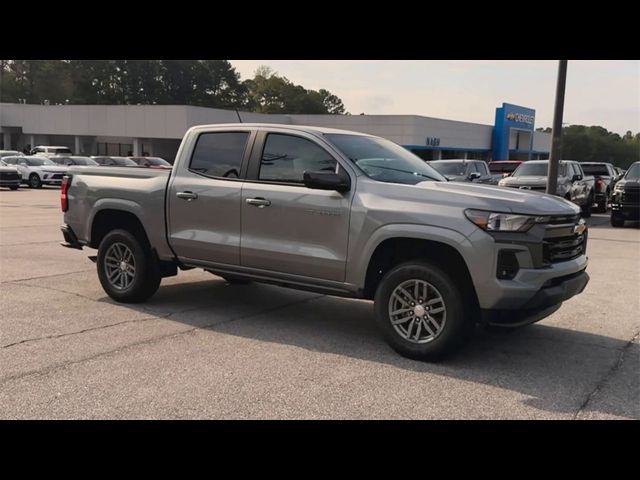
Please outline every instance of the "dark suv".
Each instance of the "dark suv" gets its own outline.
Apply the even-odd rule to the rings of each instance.
[[[630,166],[622,179],[615,185],[611,199],[611,206],[612,210],[610,219],[612,227],[623,227],[625,220],[640,220],[640,162],[636,162]]]
[[[606,213],[607,209],[607,204],[611,195],[613,185],[618,177],[618,175],[612,164],[603,162],[580,162],[585,175],[593,175],[595,179],[594,186],[594,199],[597,204],[597,209],[594,211],[601,213]]]

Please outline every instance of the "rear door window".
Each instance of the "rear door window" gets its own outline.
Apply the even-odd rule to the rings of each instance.
[[[193,172],[207,176],[223,178],[240,178],[241,167],[247,144],[249,138],[250,132],[213,132],[209,133],[202,133],[198,138],[188,169]]]

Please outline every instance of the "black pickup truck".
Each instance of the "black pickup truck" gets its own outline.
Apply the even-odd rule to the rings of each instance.
[[[610,198],[615,182],[621,177],[616,171],[612,164],[604,162],[581,162],[581,167],[586,175],[593,175],[595,179],[594,188],[594,199],[597,206],[596,212],[603,213],[607,213],[607,205]]]
[[[626,220],[640,220],[640,162],[635,162],[627,171],[623,178],[615,185],[611,199],[611,206],[612,210],[610,219],[612,227],[623,227]]]

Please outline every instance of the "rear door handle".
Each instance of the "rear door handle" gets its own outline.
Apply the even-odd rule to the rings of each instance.
[[[263,208],[271,205],[271,203],[269,200],[259,197],[255,198],[248,198],[245,200],[247,204],[254,205],[252,206],[256,206],[259,208]]]
[[[190,201],[194,200],[198,198],[198,194],[188,191],[184,191],[186,192],[177,192],[176,195],[178,198]]]

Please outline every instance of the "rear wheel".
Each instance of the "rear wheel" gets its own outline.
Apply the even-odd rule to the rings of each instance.
[[[123,230],[113,230],[105,236],[100,245],[98,251],[97,264],[98,276],[104,290],[110,297],[119,302],[126,303],[135,303],[144,301],[153,295],[160,285],[161,277],[158,264],[150,249],[144,245],[130,232]]]
[[[37,173],[32,173],[29,177],[29,184],[30,188],[40,188],[42,187],[42,183],[40,178]]]
[[[618,212],[613,211],[610,218],[610,222],[613,227],[624,227],[624,223],[625,221],[623,216]]]
[[[388,272],[382,280],[376,292],[374,308],[377,321],[381,327],[387,341],[394,350],[406,357],[419,360],[436,360],[455,351],[466,337],[467,327],[472,324],[465,318],[469,310],[459,287],[450,276],[439,268],[427,262],[408,262],[400,265]]]

